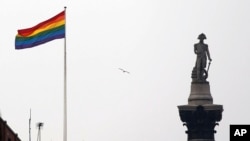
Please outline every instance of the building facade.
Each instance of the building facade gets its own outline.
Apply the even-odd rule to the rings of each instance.
[[[4,121],[0,116],[0,141],[21,141],[20,138],[19,138],[17,133],[16,133],[8,126],[6,121]]]

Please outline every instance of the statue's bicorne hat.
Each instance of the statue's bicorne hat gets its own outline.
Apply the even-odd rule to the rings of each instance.
[[[198,39],[202,40],[206,39],[206,35],[203,33],[201,33],[198,37]]]

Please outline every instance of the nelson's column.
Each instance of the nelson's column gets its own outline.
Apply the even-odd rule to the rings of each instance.
[[[187,105],[180,105],[178,106],[180,118],[183,123],[183,125],[187,127],[187,131],[186,132],[188,141],[215,141],[214,136],[216,132],[214,129],[215,127],[222,118],[223,105],[213,104],[213,99],[210,92],[210,86],[207,80],[209,67],[212,60],[209,52],[208,45],[204,43],[204,39],[206,39],[205,33],[204,35],[203,33],[198,36],[199,42],[194,45],[194,52],[197,57],[195,65],[192,71],[192,76],[191,89]],[[209,62],[207,66],[207,57]]]

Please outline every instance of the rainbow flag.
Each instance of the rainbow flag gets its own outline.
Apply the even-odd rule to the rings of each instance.
[[[45,43],[56,39],[65,38],[65,11],[62,11],[62,12],[49,19],[38,24],[33,27],[24,29],[21,29],[17,31],[19,33],[16,35],[15,42],[15,49],[22,49],[29,48],[40,45]]]

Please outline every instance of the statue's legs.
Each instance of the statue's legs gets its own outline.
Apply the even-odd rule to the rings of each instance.
[[[201,58],[197,58],[196,64],[197,74],[197,80],[201,80],[201,65],[202,61],[201,63]]]
[[[201,57],[197,58],[196,64],[197,70],[197,80],[201,80],[205,78],[202,77],[207,74],[204,73],[206,73],[205,70],[206,72],[205,67],[206,69],[206,64],[207,60],[206,57]]]
[[[201,61],[201,65],[202,69],[205,69],[207,65],[207,61],[206,57],[202,57]]]

